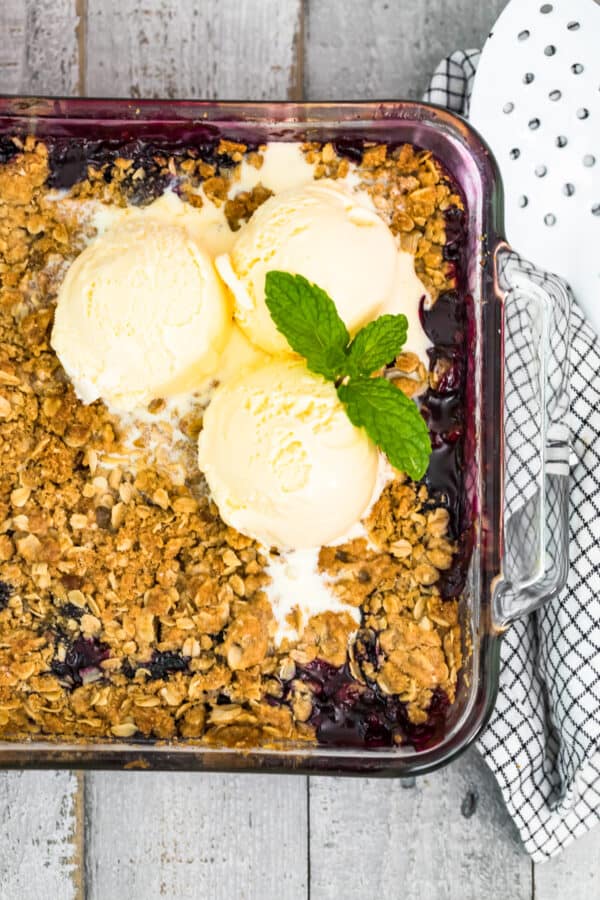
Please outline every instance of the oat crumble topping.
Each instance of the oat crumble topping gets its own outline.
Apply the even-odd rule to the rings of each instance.
[[[201,425],[201,407],[179,424],[190,445],[181,449],[189,477],[182,477],[180,463],[124,447],[120,424],[100,401],[86,407],[78,400],[49,343],[54,305],[62,276],[94,231],[81,210],[88,199],[119,206],[150,200],[176,177],[182,199],[197,206],[203,202],[197,188],[224,210],[231,228],[236,231],[272,192],[261,185],[231,198],[227,195],[242,158],[260,171],[262,152],[230,141],[221,141],[211,162],[190,153],[155,153],[149,164],[122,155],[94,166],[68,190],[69,203],[58,201],[49,184],[49,150],[44,141],[14,139],[15,154],[0,166],[0,738],[127,739],[181,739],[236,747],[316,740],[315,680],[307,674],[312,663],[347,669],[357,690],[395,697],[405,706],[408,723],[424,724],[435,695],[453,702],[462,653],[457,599],[442,599],[438,581],[452,565],[457,545],[449,537],[449,511],[429,498],[426,486],[398,478],[387,487],[366,521],[369,537],[321,550],[319,564],[344,602],[362,611],[360,631],[349,614],[328,612],[313,616],[298,641],[274,642],[275,619],[263,590],[268,580],[265,557],[256,543],[225,525],[201,486],[192,448]],[[430,153],[405,145],[391,151],[384,145],[366,147],[358,172],[381,214],[415,258],[416,271],[433,298],[454,286],[453,268],[444,260],[445,210],[462,205]],[[395,383],[411,397],[436,385],[445,372],[443,359],[429,373],[416,355],[404,352],[394,363]],[[350,163],[330,144],[304,144],[305,157],[315,168],[315,177],[345,177]],[[161,400],[151,403],[149,412],[159,412]]]

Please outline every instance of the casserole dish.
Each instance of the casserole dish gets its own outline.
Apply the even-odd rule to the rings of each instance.
[[[567,444],[563,420],[566,413],[568,298],[560,284],[549,275],[541,279],[511,253],[502,237],[502,193],[496,166],[483,142],[465,122],[443,110],[417,103],[339,104],[277,104],[75,100],[12,99],[0,104],[0,136],[32,133],[42,139],[135,140],[195,144],[220,139],[255,146],[271,141],[371,141],[377,144],[412,144],[435,154],[461,190],[467,212],[466,245],[461,288],[466,300],[468,345],[463,506],[472,546],[460,613],[466,653],[454,704],[449,708],[440,737],[420,750],[410,746],[371,750],[300,745],[265,748],[226,749],[181,742],[42,742],[0,743],[1,766],[63,766],[270,770],[365,774],[414,775],[448,762],[476,738],[493,706],[498,680],[499,647],[502,633],[514,616],[527,613],[564,583],[567,564]],[[519,416],[509,445],[505,447],[502,424],[504,414],[514,414],[510,378],[519,386]],[[519,463],[527,468],[526,484],[510,480]],[[505,346],[512,348],[505,361]]]

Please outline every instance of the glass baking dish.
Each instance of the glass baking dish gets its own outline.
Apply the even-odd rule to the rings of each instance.
[[[220,137],[257,144],[270,140],[364,140],[395,143],[408,142],[432,151],[452,175],[463,193],[468,213],[466,278],[470,321],[467,424],[466,481],[473,536],[473,548],[462,606],[462,622],[468,653],[443,736],[434,746],[418,751],[409,746],[385,750],[338,749],[318,745],[236,750],[207,747],[197,743],[140,742],[64,743],[52,741],[0,742],[0,767],[64,767],[271,771],[375,775],[417,775],[449,762],[478,736],[493,707],[498,684],[499,650],[503,632],[513,619],[530,611],[563,586],[567,571],[568,433],[564,424],[567,408],[569,297],[558,280],[535,271],[508,248],[502,236],[503,197],[498,169],[485,143],[465,121],[445,110],[417,102],[349,103],[241,103],[15,98],[0,99],[0,136],[33,133],[40,137],[165,140],[190,144]],[[511,421],[510,441],[504,441],[503,419],[514,415],[515,384],[518,388],[519,421]],[[526,485],[512,477],[519,464],[529,472]]]

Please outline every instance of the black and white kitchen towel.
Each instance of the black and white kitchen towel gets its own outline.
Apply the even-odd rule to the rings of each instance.
[[[600,820],[600,390],[598,376],[600,369],[600,341],[574,301],[571,309],[570,384],[571,405],[570,530],[570,571],[566,588],[532,614],[511,624],[502,643],[500,686],[496,707],[488,726],[479,741],[479,749],[499,782],[503,798],[531,857],[538,863],[556,854]],[[438,66],[424,99],[468,116],[470,95],[481,51],[475,50],[455,52]],[[507,354],[515,351],[509,344]]]

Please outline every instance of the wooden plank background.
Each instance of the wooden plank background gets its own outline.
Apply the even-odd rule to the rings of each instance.
[[[474,750],[449,768],[414,782],[322,778],[144,773],[0,773],[0,900],[158,900],[163,897],[189,900],[361,900],[368,897],[437,900],[587,900],[600,896],[600,831],[593,832],[554,861],[535,868],[524,853],[494,781]],[[339,99],[420,96],[439,57],[457,47],[480,46],[505,0],[203,0],[0,0],[0,93],[18,93],[259,99]]]

